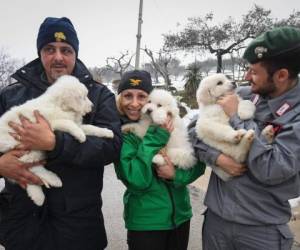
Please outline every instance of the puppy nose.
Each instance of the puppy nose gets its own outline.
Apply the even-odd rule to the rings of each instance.
[[[151,114],[153,110],[151,109],[149,109],[145,112],[149,115]]]

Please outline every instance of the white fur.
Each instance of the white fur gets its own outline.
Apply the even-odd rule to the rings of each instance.
[[[179,111],[176,100],[170,93],[165,90],[159,89],[154,89],[149,96],[149,101],[142,109],[143,116],[138,123],[132,123],[122,126],[122,131],[130,131],[134,133],[139,137],[143,138],[150,124],[157,124],[162,125],[166,120],[168,115],[171,115],[173,121],[174,129],[171,134],[168,142],[165,148],[167,154],[174,165],[180,168],[185,169],[191,168],[196,162],[194,155],[194,151],[188,139],[187,129],[184,124],[182,119],[179,116]],[[153,162],[158,165],[164,165],[165,163],[163,158],[159,153],[153,157]]]
[[[230,82],[224,74],[216,74],[215,75],[209,76],[203,79],[200,84],[196,94],[199,107],[200,113],[196,126],[196,132],[198,137],[205,143],[210,146],[219,150],[225,154],[230,156],[240,163],[245,161],[253,140],[254,138],[254,130],[249,130],[247,131],[243,129],[236,130],[231,127],[229,123],[229,117],[226,115],[221,106],[216,103],[219,98],[233,91],[235,86]],[[255,110],[255,106],[251,101],[239,99],[238,108],[238,116],[243,120],[249,119],[253,117]],[[219,168],[214,166],[213,169],[223,180],[228,180],[231,176]]]
[[[82,117],[91,111],[92,107],[92,102],[87,98],[88,91],[86,87],[76,78],[72,76],[62,76],[53,84],[48,88],[44,94],[37,98],[28,101],[22,105],[13,107],[0,118],[0,152],[6,152],[16,147],[19,142],[14,139],[9,133],[14,131],[7,124],[11,121],[20,124],[19,116],[22,114],[32,122],[36,122],[34,114],[34,110],[38,110],[45,118],[49,123],[52,129],[66,132],[72,135],[81,143],[86,140],[86,135],[92,135],[102,137],[112,138],[113,134],[111,130],[90,125],[86,125],[82,124]],[[61,179],[54,173],[45,169],[42,165],[30,168],[29,170],[41,178],[46,187],[62,187]],[[37,205],[41,206],[44,202],[45,197],[41,187],[37,185],[27,185],[27,192],[29,196]],[[46,158],[43,151],[33,150],[19,159],[24,162],[35,162]]]

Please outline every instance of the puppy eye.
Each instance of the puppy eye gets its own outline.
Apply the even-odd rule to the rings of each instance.
[[[216,84],[218,85],[222,85],[223,83],[224,82],[220,81]]]
[[[161,104],[157,104],[158,107],[162,107],[162,105]]]

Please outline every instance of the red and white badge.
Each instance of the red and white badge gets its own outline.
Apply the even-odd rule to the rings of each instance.
[[[251,100],[254,105],[256,105],[257,104],[259,99],[259,95],[257,94],[255,94],[252,98]]]
[[[281,116],[285,113],[291,108],[290,104],[288,104],[287,102],[283,104],[276,112],[277,115],[280,116]]]

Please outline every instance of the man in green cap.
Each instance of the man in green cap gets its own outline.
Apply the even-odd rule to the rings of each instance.
[[[207,207],[203,229],[203,250],[243,250],[247,249],[258,250],[284,250],[291,249],[293,242],[293,236],[287,224],[291,217],[291,210],[288,200],[300,195],[300,91],[299,77],[300,67],[300,29],[288,27],[283,27],[268,31],[253,40],[244,53],[244,57],[250,64],[245,77],[251,86],[242,88],[238,91],[243,98],[251,100],[256,104],[256,110],[254,118],[243,122],[237,115],[238,95],[232,94],[221,98],[218,102],[229,116],[231,125],[236,129],[255,129],[255,137],[246,162],[247,171],[243,172],[242,165],[237,163],[233,159],[206,145],[197,139],[192,128],[191,136],[198,158],[205,161],[209,164],[217,165],[227,172],[236,176],[226,182],[220,179],[216,174],[212,173],[207,193],[204,202]],[[269,124],[273,125],[274,137],[273,142],[268,142],[260,133]]]

